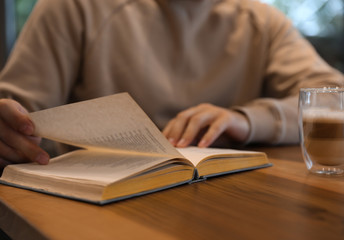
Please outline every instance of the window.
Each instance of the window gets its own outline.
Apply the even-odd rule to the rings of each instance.
[[[37,0],[15,0],[16,21],[17,33],[18,34],[22,28],[25,23],[35,4]]]
[[[331,65],[344,72],[344,0],[265,0],[261,0],[261,1],[272,5],[276,7],[286,14],[300,31],[314,46],[322,57]]]

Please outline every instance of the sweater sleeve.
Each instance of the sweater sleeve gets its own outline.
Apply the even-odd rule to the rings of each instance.
[[[30,111],[32,111],[64,104],[69,97],[70,91],[77,78],[79,71],[82,52],[82,27],[81,18],[73,1],[65,0],[39,0],[36,5],[17,41],[5,67],[1,72],[0,77],[0,97],[5,98],[11,98],[17,100]]]
[[[262,142],[274,144],[289,144],[299,142],[298,125],[298,93],[300,88],[305,87],[344,86],[344,77],[340,72],[332,68],[320,58],[314,49],[299,33],[285,16],[277,10],[268,6],[266,14],[262,13],[259,17],[264,18],[265,32],[268,36],[269,40],[268,53],[268,60],[266,64],[265,75],[262,98],[253,101],[244,106],[238,108],[238,110],[244,112],[247,116],[251,125],[251,131],[247,143],[256,142]]]

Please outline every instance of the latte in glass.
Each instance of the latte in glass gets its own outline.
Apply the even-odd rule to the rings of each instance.
[[[303,112],[303,127],[304,145],[310,158],[315,162],[319,164],[330,166],[335,166],[339,165],[344,164],[344,111],[326,110],[328,111],[314,109],[310,109]]]

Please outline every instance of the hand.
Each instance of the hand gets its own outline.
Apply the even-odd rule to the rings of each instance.
[[[0,169],[4,168],[6,165],[14,163],[35,162],[42,164],[47,164],[49,160],[49,155],[42,149],[38,146],[41,140],[39,137],[33,136],[34,130],[34,125],[30,119],[28,113],[24,107],[22,107],[17,101],[6,99],[0,99]]]
[[[205,128],[207,128],[206,132],[198,143],[198,147],[209,147],[220,135],[224,133],[232,139],[239,142],[242,142],[246,140],[249,134],[249,122],[245,115],[235,111],[215,106],[211,104],[200,104],[200,105],[187,109],[179,113],[176,117],[169,121],[163,131],[163,133],[174,147],[185,147],[192,143],[200,132]]]

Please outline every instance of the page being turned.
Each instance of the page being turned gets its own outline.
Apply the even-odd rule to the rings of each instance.
[[[75,103],[53,108],[32,113],[30,115],[36,127],[36,135],[56,141],[85,148],[101,148],[139,153],[144,153],[173,156],[181,156],[161,133],[159,130],[132,98],[126,92],[105,97],[98,98],[91,100]]]

